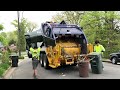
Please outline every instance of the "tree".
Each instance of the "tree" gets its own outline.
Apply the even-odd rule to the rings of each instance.
[[[97,11],[87,11],[82,18],[80,25],[83,27],[84,27],[84,31],[87,37],[89,43],[94,43],[95,39],[99,39],[100,38],[99,33],[103,34],[101,33],[104,32],[102,28],[104,27],[102,26],[104,21],[102,18],[103,14],[103,12]],[[102,32],[101,31],[102,29]]]
[[[8,44],[11,45],[12,44],[16,44],[16,41],[13,39],[11,39]]]
[[[2,44],[4,45],[8,45],[8,43],[7,36],[5,32],[1,32],[0,35],[0,42],[4,43]],[[4,28],[2,24],[0,27],[2,31],[3,27]],[[2,27],[1,28],[1,26],[2,26]]]
[[[17,33],[19,32],[15,31],[11,31],[13,32],[7,32],[7,37],[8,41],[11,41],[12,39],[17,42]]]
[[[54,16],[52,18],[53,21],[56,22],[62,22],[60,21],[64,20],[68,23],[76,24],[79,25],[82,19],[82,15],[83,16],[85,12],[83,11],[63,11],[65,12],[58,13]]]
[[[1,34],[3,37],[7,37],[7,36],[6,32],[1,32],[0,36]]]
[[[36,28],[39,26],[35,23],[28,21],[27,24],[27,31],[25,32],[31,32]]]
[[[92,11],[90,12],[91,11],[87,12],[86,13],[83,18],[81,24],[84,28],[85,33],[87,36],[88,40],[92,43],[95,39],[99,39],[102,45],[103,44],[105,46],[106,50],[106,52],[104,56],[109,57],[109,55],[111,52],[115,52],[116,50],[120,49],[119,46],[120,39],[118,39],[119,37],[118,31],[120,30],[119,27],[120,18],[118,14],[116,13],[118,12],[112,11]]]
[[[0,25],[0,30],[3,30],[4,28],[4,27],[1,23]]]
[[[20,43],[20,50],[25,51],[26,48],[25,43],[25,36],[24,36],[26,32],[30,32],[34,30],[37,26],[38,25],[34,23],[29,21],[25,18],[21,18],[20,22],[21,20],[20,25],[20,37],[19,35],[20,39],[19,37]],[[18,20],[14,20],[14,21],[10,23],[15,26],[16,30],[14,33],[16,33],[18,37]],[[18,39],[17,41],[17,47],[18,45]]]
[[[8,45],[8,41],[7,40],[4,36],[0,35],[0,42],[4,43],[2,44],[4,45]]]
[[[20,34],[18,38],[20,42],[20,48],[19,49],[23,51],[25,50],[25,37],[24,36],[26,28],[27,25],[26,20],[25,18],[22,18],[20,24]],[[19,21],[15,20],[12,22],[12,26],[13,24],[16,28],[17,34],[16,32],[17,36],[18,36],[19,31],[18,33],[18,22]],[[17,42],[17,46],[19,46],[18,43],[18,39]]]
[[[1,34],[0,37],[0,42],[3,42],[1,43],[6,44],[6,41],[5,41],[3,36]],[[4,27],[1,23],[0,25],[0,30],[1,32],[4,28]]]

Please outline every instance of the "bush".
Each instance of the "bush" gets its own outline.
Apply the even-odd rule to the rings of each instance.
[[[3,64],[4,63],[9,63],[10,60],[8,51],[1,53],[3,54],[1,58]]]
[[[2,77],[2,76],[5,71],[6,70],[1,67],[0,68],[0,77]]]
[[[19,59],[24,59],[24,56],[19,56]]]
[[[3,63],[1,64],[0,65],[0,77],[2,77],[2,76],[7,69],[8,69],[10,65],[7,63]]]
[[[6,70],[8,69],[10,65],[6,63],[2,63],[1,65],[0,63],[0,67]]]

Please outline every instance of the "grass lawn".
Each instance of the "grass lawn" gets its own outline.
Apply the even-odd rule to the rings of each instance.
[[[0,77],[2,77],[4,73],[10,66],[10,64],[5,63],[1,63],[0,66]]]

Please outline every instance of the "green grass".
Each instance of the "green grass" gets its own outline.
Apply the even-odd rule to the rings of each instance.
[[[7,63],[2,63],[1,65],[0,63],[0,67],[2,67],[4,69],[8,69],[10,65],[6,64]]]
[[[4,72],[7,71],[1,67],[0,68],[0,77],[2,77]]]
[[[0,77],[2,77],[2,76],[7,69],[8,69],[10,65],[6,63],[2,63],[1,65],[0,63]]]

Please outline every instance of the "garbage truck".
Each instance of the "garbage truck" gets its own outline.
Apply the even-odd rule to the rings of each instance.
[[[47,22],[41,24],[41,28],[38,30],[31,32],[25,34],[26,44],[26,50],[29,58],[32,58],[32,54],[31,56],[30,51],[31,44],[35,44],[37,47],[41,47],[40,56],[40,60],[41,67],[44,67],[46,69],[52,68],[56,68],[60,66],[69,65],[76,66],[77,64],[77,60],[79,55],[82,54],[87,54],[88,52],[88,46],[87,48],[88,43],[85,35],[82,28],[80,26],[73,24],[68,24],[64,21],[63,21],[59,23]]]

